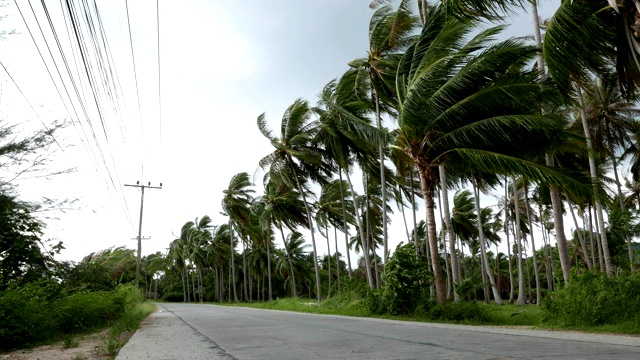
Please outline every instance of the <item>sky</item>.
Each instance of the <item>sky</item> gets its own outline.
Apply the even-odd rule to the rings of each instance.
[[[140,209],[140,190],[124,184],[142,183],[163,188],[145,190],[142,235],[151,238],[142,242],[142,255],[166,250],[185,222],[209,215],[217,225],[227,221],[220,213],[222,194],[234,174],[247,171],[261,185],[258,161],[273,149],[257,129],[256,118],[264,112],[272,129],[277,129],[283,113],[297,98],[304,98],[314,105],[323,86],[346,71],[348,62],[367,55],[369,21],[373,13],[368,0],[337,0],[307,1],[293,0],[245,1],[187,0],[176,3],[165,0],[96,0],[108,45],[118,95],[103,103],[102,117],[98,113],[83,70],[73,65],[80,54],[71,47],[59,2],[46,1],[53,25],[61,40],[61,47],[71,65],[71,76],[65,73],[61,56],[41,5],[35,1],[0,1],[0,30],[5,32],[0,44],[0,61],[8,72],[0,68],[0,121],[15,126],[24,133],[61,120],[74,121],[55,136],[61,148],[55,148],[49,170],[75,169],[71,173],[48,178],[22,179],[17,183],[21,198],[36,201],[44,197],[77,200],[65,210],[48,213],[45,237],[63,241],[65,248],[58,259],[78,261],[90,253],[116,246],[136,247]],[[523,36],[532,32],[530,15],[513,16],[506,36]],[[406,238],[401,213],[397,210],[390,225],[390,250]],[[543,0],[540,16],[549,17],[554,6],[551,0]],[[79,98],[72,89],[72,77],[77,79]],[[328,248],[319,240],[318,253],[325,254]],[[87,116],[80,110],[83,103],[87,109]],[[338,250],[345,254],[343,240]]]

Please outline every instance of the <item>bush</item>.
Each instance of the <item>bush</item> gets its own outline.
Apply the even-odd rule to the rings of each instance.
[[[57,326],[58,320],[57,314],[49,306],[50,287],[39,283],[18,287],[12,286],[0,293],[0,350],[8,350],[13,348],[24,347],[56,336],[59,331]]]
[[[104,326],[110,320],[116,319],[119,314],[117,307],[114,303],[114,294],[111,292],[91,292],[89,293],[77,293],[60,299],[51,304],[52,308],[57,310],[61,318],[58,325],[59,329],[64,333],[75,333]]]
[[[556,291],[548,296],[542,303],[545,314],[543,321],[563,326],[597,326],[619,324],[629,322],[640,323],[640,274],[632,274],[618,275],[610,277],[598,271],[590,271],[582,274],[572,279],[568,287]]]
[[[79,292],[67,296],[61,291],[61,287],[58,283],[45,281],[40,283],[28,284],[20,287],[14,286],[0,292],[0,350],[7,350],[27,347],[57,338],[63,334],[71,334],[102,327],[115,320],[127,317],[132,319],[122,322],[124,328],[131,328],[137,319],[149,313],[145,310],[141,312],[139,308],[143,300],[141,293],[131,285],[118,286],[114,291],[86,292]]]
[[[388,313],[393,315],[408,314],[414,311],[421,300],[426,283],[428,272],[425,265],[416,258],[414,244],[411,243],[404,245],[400,243],[391,257],[385,267],[385,274],[383,277],[384,284],[381,296],[382,305]]]

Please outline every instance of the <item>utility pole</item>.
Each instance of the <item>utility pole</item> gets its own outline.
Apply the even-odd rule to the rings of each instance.
[[[144,193],[146,188],[153,189],[162,189],[162,183],[160,183],[160,186],[151,186],[151,183],[149,181],[148,185],[140,185],[138,180],[135,185],[131,184],[125,184],[125,186],[141,188],[141,202],[140,209],[139,226],[139,230],[137,240],[138,240],[137,245],[137,252],[136,275],[136,287],[139,287],[140,274],[141,262],[141,242],[142,238],[141,234],[142,230],[143,206],[144,202]]]

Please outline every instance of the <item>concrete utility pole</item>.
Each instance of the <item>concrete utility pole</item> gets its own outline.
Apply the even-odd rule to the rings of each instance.
[[[125,184],[125,186],[141,188],[141,202],[140,209],[139,226],[139,230],[137,240],[138,240],[137,247],[137,252],[136,275],[136,287],[139,287],[140,274],[141,262],[141,245],[142,235],[141,237],[142,225],[143,212],[144,196],[145,188],[156,189],[162,189],[162,183],[160,183],[160,186],[151,186],[151,183],[149,181],[148,185],[140,185],[138,180],[135,185],[131,184]]]

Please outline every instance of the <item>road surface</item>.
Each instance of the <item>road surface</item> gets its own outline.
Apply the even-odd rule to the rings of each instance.
[[[116,360],[151,359],[239,359],[481,359],[640,359],[640,338],[634,337],[472,326],[420,323],[375,319],[307,314],[236,307],[192,304],[158,304],[158,311],[150,316],[119,353]]]

